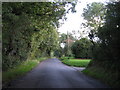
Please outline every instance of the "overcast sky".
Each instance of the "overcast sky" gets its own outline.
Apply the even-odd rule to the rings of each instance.
[[[76,13],[71,13],[67,14],[67,19],[64,23],[59,29],[58,27],[58,31],[61,33],[67,33],[67,31],[72,32],[73,30],[78,31],[79,30],[81,32],[85,29],[81,28],[82,21],[83,23],[84,21],[84,20],[82,16],[81,16],[83,12],[83,8],[85,8],[88,3],[96,2],[100,2],[104,3],[108,0],[77,0],[79,1],[76,6]],[[78,33],[77,34],[78,36]]]

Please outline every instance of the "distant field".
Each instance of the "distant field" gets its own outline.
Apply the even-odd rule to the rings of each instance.
[[[62,62],[67,65],[71,66],[82,67],[86,67],[88,65],[91,60],[89,59],[64,59]]]

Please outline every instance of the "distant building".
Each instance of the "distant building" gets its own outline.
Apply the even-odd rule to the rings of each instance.
[[[69,38],[63,41],[63,42],[69,46],[70,46],[74,43],[72,42],[76,42],[75,41]]]

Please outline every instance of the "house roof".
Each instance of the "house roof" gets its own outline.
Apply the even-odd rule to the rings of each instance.
[[[71,43],[75,41],[73,40],[69,38],[63,41],[66,43],[68,43],[66,42]]]

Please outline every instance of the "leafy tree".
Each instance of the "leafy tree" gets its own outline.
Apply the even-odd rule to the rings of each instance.
[[[98,36],[100,39],[100,46],[104,53],[103,57],[102,55],[103,59],[104,60],[108,60],[113,62],[117,64],[120,58],[119,55],[120,51],[119,53],[120,39],[119,35],[120,33],[119,29],[120,31],[119,25],[120,27],[120,20],[119,22],[120,17],[120,13],[119,10],[120,6],[120,2],[114,2],[116,3],[111,3],[107,5],[107,12],[105,20],[105,24],[104,26],[99,28]]]
[[[64,21],[67,12],[71,10],[74,12],[75,4],[77,2],[70,2],[72,3],[66,2],[28,2],[30,3],[24,2],[5,2],[3,3],[2,4],[2,10],[3,36],[3,49],[2,47],[3,53],[3,70],[8,70],[6,69],[11,68],[25,60],[33,59],[34,58],[39,57],[46,54],[50,55],[50,53],[56,49],[58,41],[58,34],[56,28],[59,27],[59,19],[63,19]],[[64,7],[68,4],[72,4],[72,6],[67,11]]]
[[[57,50],[58,44],[58,34],[54,27],[51,27],[50,25],[49,30],[41,30],[40,32],[34,33],[33,38],[32,36],[31,49],[31,53],[32,57],[31,55],[32,59],[38,57],[36,56],[42,56],[42,53],[45,52],[46,52],[47,55],[48,53],[49,57],[52,50],[53,52],[56,48]],[[34,57],[35,55],[36,57]]]
[[[90,39],[89,41],[87,38],[83,38],[79,40],[78,40],[73,44],[71,48],[73,53],[74,54],[76,58],[91,58],[91,47],[90,49],[91,45]]]
[[[120,86],[119,87],[120,81],[120,71],[119,73],[120,69],[120,64],[119,66],[120,60],[120,55],[119,57],[120,49],[120,35],[119,37],[120,33],[120,11],[119,13],[120,6],[120,2],[110,2],[112,3],[108,3],[108,5],[106,5],[107,10],[106,12],[105,21],[103,26],[98,28],[97,37],[98,35],[99,40],[96,44],[96,46],[93,51],[92,54],[93,52],[93,58],[92,62],[88,65],[88,69],[93,70],[93,71],[96,75],[100,73],[96,70],[104,70],[101,72],[103,72],[107,75],[104,77],[106,81],[104,82],[106,82],[112,86],[112,87],[116,87],[119,88]],[[93,69],[90,69],[91,68]]]
[[[84,10],[83,16],[86,21],[87,22],[83,23],[84,26],[90,29],[90,31],[89,36],[93,44],[94,44],[94,38],[98,36],[96,34],[98,31],[98,27],[100,27],[104,24],[104,20],[106,9],[104,4],[102,3],[92,2],[94,3],[88,4],[87,3],[87,8],[84,8],[83,12]]]

